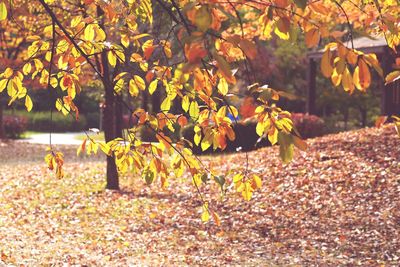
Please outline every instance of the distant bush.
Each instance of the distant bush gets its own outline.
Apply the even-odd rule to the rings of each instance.
[[[4,115],[3,120],[3,124],[6,136],[6,137],[11,138],[20,138],[23,133],[27,130],[27,118],[22,116]]]
[[[98,112],[91,112],[84,115],[84,116],[86,119],[86,129],[91,128],[99,128],[100,124],[100,113]]]
[[[31,115],[28,118],[28,129],[33,131],[46,132],[52,131],[55,132],[81,131],[86,128],[86,119],[84,115],[80,115],[78,122],[71,116],[65,116],[62,114],[57,112],[53,112],[52,119],[51,121],[50,112],[34,112],[32,113],[27,113]]]
[[[69,115],[67,116],[55,111],[52,115],[52,121],[50,111],[33,112],[19,111],[14,111],[15,115],[22,116],[27,119],[27,130],[34,131],[43,132],[47,132],[51,131],[56,132],[70,132],[81,131],[88,128],[87,123],[86,117],[81,113],[77,122],[75,118]]]
[[[307,138],[311,138],[319,136],[322,136],[324,133],[324,121],[319,117],[314,115],[310,115],[301,113],[292,113],[292,120],[296,128],[299,132],[302,138],[306,139]]]

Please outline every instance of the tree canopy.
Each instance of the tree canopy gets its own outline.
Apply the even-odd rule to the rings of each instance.
[[[73,0],[69,1],[47,0],[28,1],[24,0],[7,1],[0,0],[0,36],[2,68],[0,74],[0,93],[7,94],[9,105],[16,101],[24,101],[28,112],[34,107],[28,92],[33,82],[48,89],[50,94],[56,90],[63,91],[64,97],[54,99],[55,108],[64,115],[79,118],[79,110],[74,102],[88,79],[99,79],[103,86],[105,100],[104,119],[106,142],[95,141],[89,135],[77,152],[96,153],[99,148],[108,156],[107,179],[109,188],[118,189],[118,174],[128,171],[138,172],[149,185],[158,178],[162,187],[167,186],[169,177],[182,175],[185,169],[191,173],[193,182],[203,201],[203,220],[207,221],[211,216],[218,222],[218,217],[209,207],[199,188],[201,184],[211,180],[225,192],[228,179],[245,200],[250,200],[254,191],[262,185],[261,178],[245,164],[240,168],[223,173],[207,168],[191,151],[192,145],[200,145],[204,151],[210,147],[224,149],[228,141],[238,138],[233,130],[239,108],[230,104],[239,75],[248,89],[246,94],[253,97],[257,106],[254,117],[257,122],[256,132],[262,138],[267,138],[271,144],[279,144],[282,161],[288,162],[292,159],[294,147],[305,150],[307,145],[293,126],[290,113],[275,105],[280,97],[286,97],[285,92],[259,83],[255,78],[251,60],[257,57],[256,40],[265,40],[275,36],[293,43],[304,40],[308,48],[324,48],[320,71],[336,85],[351,94],[356,90],[365,91],[371,85],[371,71],[376,71],[388,83],[400,79],[400,70],[384,74],[376,55],[358,51],[351,45],[354,36],[384,36],[389,47],[395,51],[400,42],[400,10],[398,1],[322,0],[318,1],[296,0],[226,0],[180,0]],[[132,106],[125,96],[135,98],[144,92],[151,95],[158,90],[162,97],[160,110],[151,112]],[[185,126],[189,121],[195,124],[194,140],[182,140],[174,144],[168,134],[175,131],[174,125]],[[51,145],[45,161],[59,178],[63,177],[63,156],[61,152],[54,151]],[[138,123],[126,132],[122,131],[120,123],[121,108],[127,110]],[[138,134],[139,127],[146,127],[156,134],[159,143],[142,142]],[[400,68],[400,60],[396,60],[396,68]]]

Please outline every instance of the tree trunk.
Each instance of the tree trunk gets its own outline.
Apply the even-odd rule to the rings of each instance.
[[[157,88],[157,89],[153,94],[151,97],[152,107],[152,112],[157,113],[155,112],[160,112],[161,101],[160,100],[161,97],[159,88]]]
[[[1,100],[1,96],[0,99],[0,139],[1,139],[5,138],[5,134],[3,122],[3,112],[4,108],[2,103]]]
[[[142,91],[141,96],[142,96],[141,107],[143,109],[146,111],[148,111],[148,92],[146,91]]]
[[[103,126],[105,138],[105,141],[108,142],[116,138],[117,137],[116,130],[116,121],[115,98],[113,89],[112,84],[104,84],[105,88],[105,104],[103,118]],[[114,157],[112,156],[107,156],[107,170],[106,174],[107,178],[107,183],[106,188],[109,189],[119,190],[119,180],[117,168]]]
[[[116,98],[114,94],[113,84],[110,78],[110,70],[109,70],[106,52],[102,52],[101,57],[102,64],[103,68],[103,78],[102,80],[105,92],[105,102],[103,118],[103,126],[105,138],[105,141],[108,142],[116,138],[117,134]],[[106,173],[107,179],[107,183],[106,188],[108,189],[119,190],[119,179],[118,172],[114,157],[112,155],[107,157],[107,169]]]
[[[124,125],[123,114],[122,104],[123,98],[122,100],[122,95],[117,95],[115,96],[116,100],[115,107],[116,125],[116,133],[117,137],[122,137],[123,128],[128,126]]]

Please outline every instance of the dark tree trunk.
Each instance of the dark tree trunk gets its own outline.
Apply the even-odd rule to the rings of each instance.
[[[142,94],[141,108],[145,110],[146,111],[148,111],[148,100],[149,102],[148,95],[148,91],[142,91],[141,96]]]
[[[5,134],[3,120],[3,112],[4,108],[2,103],[1,100],[1,96],[0,99],[0,139],[1,139],[5,138]]]
[[[116,119],[115,99],[113,87],[110,83],[107,87],[105,83],[105,103],[103,119],[103,126],[105,137],[105,141],[108,142],[116,138],[117,137],[116,128]],[[119,180],[117,168],[114,157],[112,156],[107,156],[107,174],[106,172],[107,179],[107,183],[106,188],[109,189],[119,190]]]
[[[116,133],[117,137],[122,137],[122,134],[124,127],[127,127],[127,125],[124,125],[123,114],[122,104],[123,98],[122,100],[122,95],[117,95],[116,97],[115,95],[116,101],[115,106],[116,124]]]
[[[122,116],[122,111],[120,112],[117,107],[121,104],[117,102],[119,97],[115,95],[114,89],[114,85],[112,81],[112,75],[108,63],[107,55],[106,51],[103,51],[100,56],[100,60],[99,65],[101,65],[102,73],[102,82],[104,87],[105,93],[105,100],[103,112],[103,126],[105,138],[105,141],[108,142],[118,137],[122,136],[121,128]],[[106,179],[107,180],[106,189],[119,190],[119,179],[118,170],[116,164],[115,159],[113,155],[107,156]],[[97,9],[97,13],[99,17],[104,16],[104,12],[98,5]],[[103,18],[99,24],[101,28],[105,31],[104,23]],[[121,115],[121,119],[120,119],[118,115]]]
[[[155,112],[160,112],[161,101],[160,97],[161,97],[159,88],[157,88],[157,89],[153,94],[151,97],[152,108],[152,112],[157,113]]]
[[[116,97],[114,94],[113,84],[111,81],[106,52],[101,53],[101,58],[103,69],[103,82],[105,93],[105,104],[103,118],[103,126],[105,138],[105,142],[109,142],[117,137],[117,130],[116,101]],[[107,169],[106,173],[107,179],[107,183],[106,188],[108,189],[119,190],[119,179],[117,167],[113,156],[107,156]]]

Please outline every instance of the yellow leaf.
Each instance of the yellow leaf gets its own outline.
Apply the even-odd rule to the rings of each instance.
[[[171,99],[167,96],[164,100],[161,105],[161,110],[164,112],[168,112],[170,110],[171,104]]]
[[[130,92],[131,96],[136,97],[139,95],[139,89],[137,85],[134,80],[135,79],[131,79],[129,82],[129,94]]]
[[[29,63],[26,63],[23,67],[23,73],[24,75],[28,75],[31,71],[32,67],[31,63],[27,62]]]
[[[88,41],[93,41],[95,36],[95,32],[93,24],[88,24],[90,25],[87,25],[84,31],[84,39]]]
[[[256,126],[256,132],[260,137],[263,136],[264,132],[265,128],[264,130],[264,124],[262,122],[258,122]]]
[[[194,143],[197,145],[199,145],[201,138],[201,129],[200,127],[196,125],[194,128],[195,135],[194,136]]]
[[[0,21],[8,19],[7,18],[7,10],[6,6],[4,2],[1,2],[0,5]]]
[[[25,106],[28,112],[30,112],[32,110],[33,104],[31,99],[30,96],[26,95],[25,100]]]
[[[275,127],[274,130],[272,132],[268,133],[268,139],[272,145],[276,144],[278,140],[278,131]]]
[[[388,74],[385,79],[387,85],[388,84],[394,82],[400,79],[400,71],[398,70],[396,71],[394,71]],[[1,85],[0,87],[0,93],[1,91]]]
[[[288,40],[290,37],[289,28],[290,30],[290,21],[286,18],[280,18],[277,22],[274,31],[276,35],[280,38],[284,40]]]
[[[116,55],[112,52],[114,51],[109,51],[107,55],[108,56],[108,60],[111,66],[115,67],[117,59]]]
[[[139,76],[138,75],[134,75],[134,80],[136,85],[139,89],[143,91],[144,89],[145,91],[146,86],[144,81],[143,78],[142,78]]]
[[[129,39],[128,35],[124,34],[121,34],[121,43],[125,48],[129,47]]]
[[[202,207],[203,213],[202,211],[201,220],[204,222],[208,222],[210,218],[210,214],[208,208],[208,204],[206,203],[204,203]]]
[[[211,145],[213,143],[213,139],[214,135],[213,135],[211,130],[207,130],[205,133],[205,135],[201,143],[201,147],[202,151],[204,151],[208,149]]]
[[[190,104],[190,101],[188,96],[186,94],[182,99],[182,109],[186,112],[188,112]]]
[[[354,90],[354,86],[355,87],[353,82],[353,78],[350,72],[347,67],[346,67],[342,75],[342,85],[345,91],[349,91],[351,94]]]
[[[152,81],[149,85],[148,90],[150,95],[152,95],[155,91],[157,88],[158,83],[158,79],[156,79]]]
[[[9,78],[14,74],[12,73],[14,73],[12,69],[8,67],[4,72],[4,78],[8,79]]]
[[[58,80],[54,77],[53,76],[50,80],[50,85],[54,88],[56,88],[58,85]]]
[[[218,85],[218,91],[221,95],[225,96],[228,92],[228,84],[225,78],[220,78]]]
[[[243,185],[244,187],[242,193],[243,198],[247,201],[250,201],[252,197],[252,193],[253,189],[251,186],[250,182],[248,181],[246,181]]]
[[[7,85],[8,79],[2,79],[4,80],[0,80],[0,93],[5,89]]]
[[[339,75],[336,69],[337,68],[334,68],[333,71],[331,78],[331,80],[334,85],[335,86],[339,86],[341,82],[342,76],[340,73]]]
[[[192,101],[190,105],[189,112],[190,117],[193,119],[197,119],[199,116],[200,110],[197,102],[196,101]]]
[[[245,176],[241,173],[236,174],[233,178],[233,182],[236,183],[241,182],[244,177]]]

